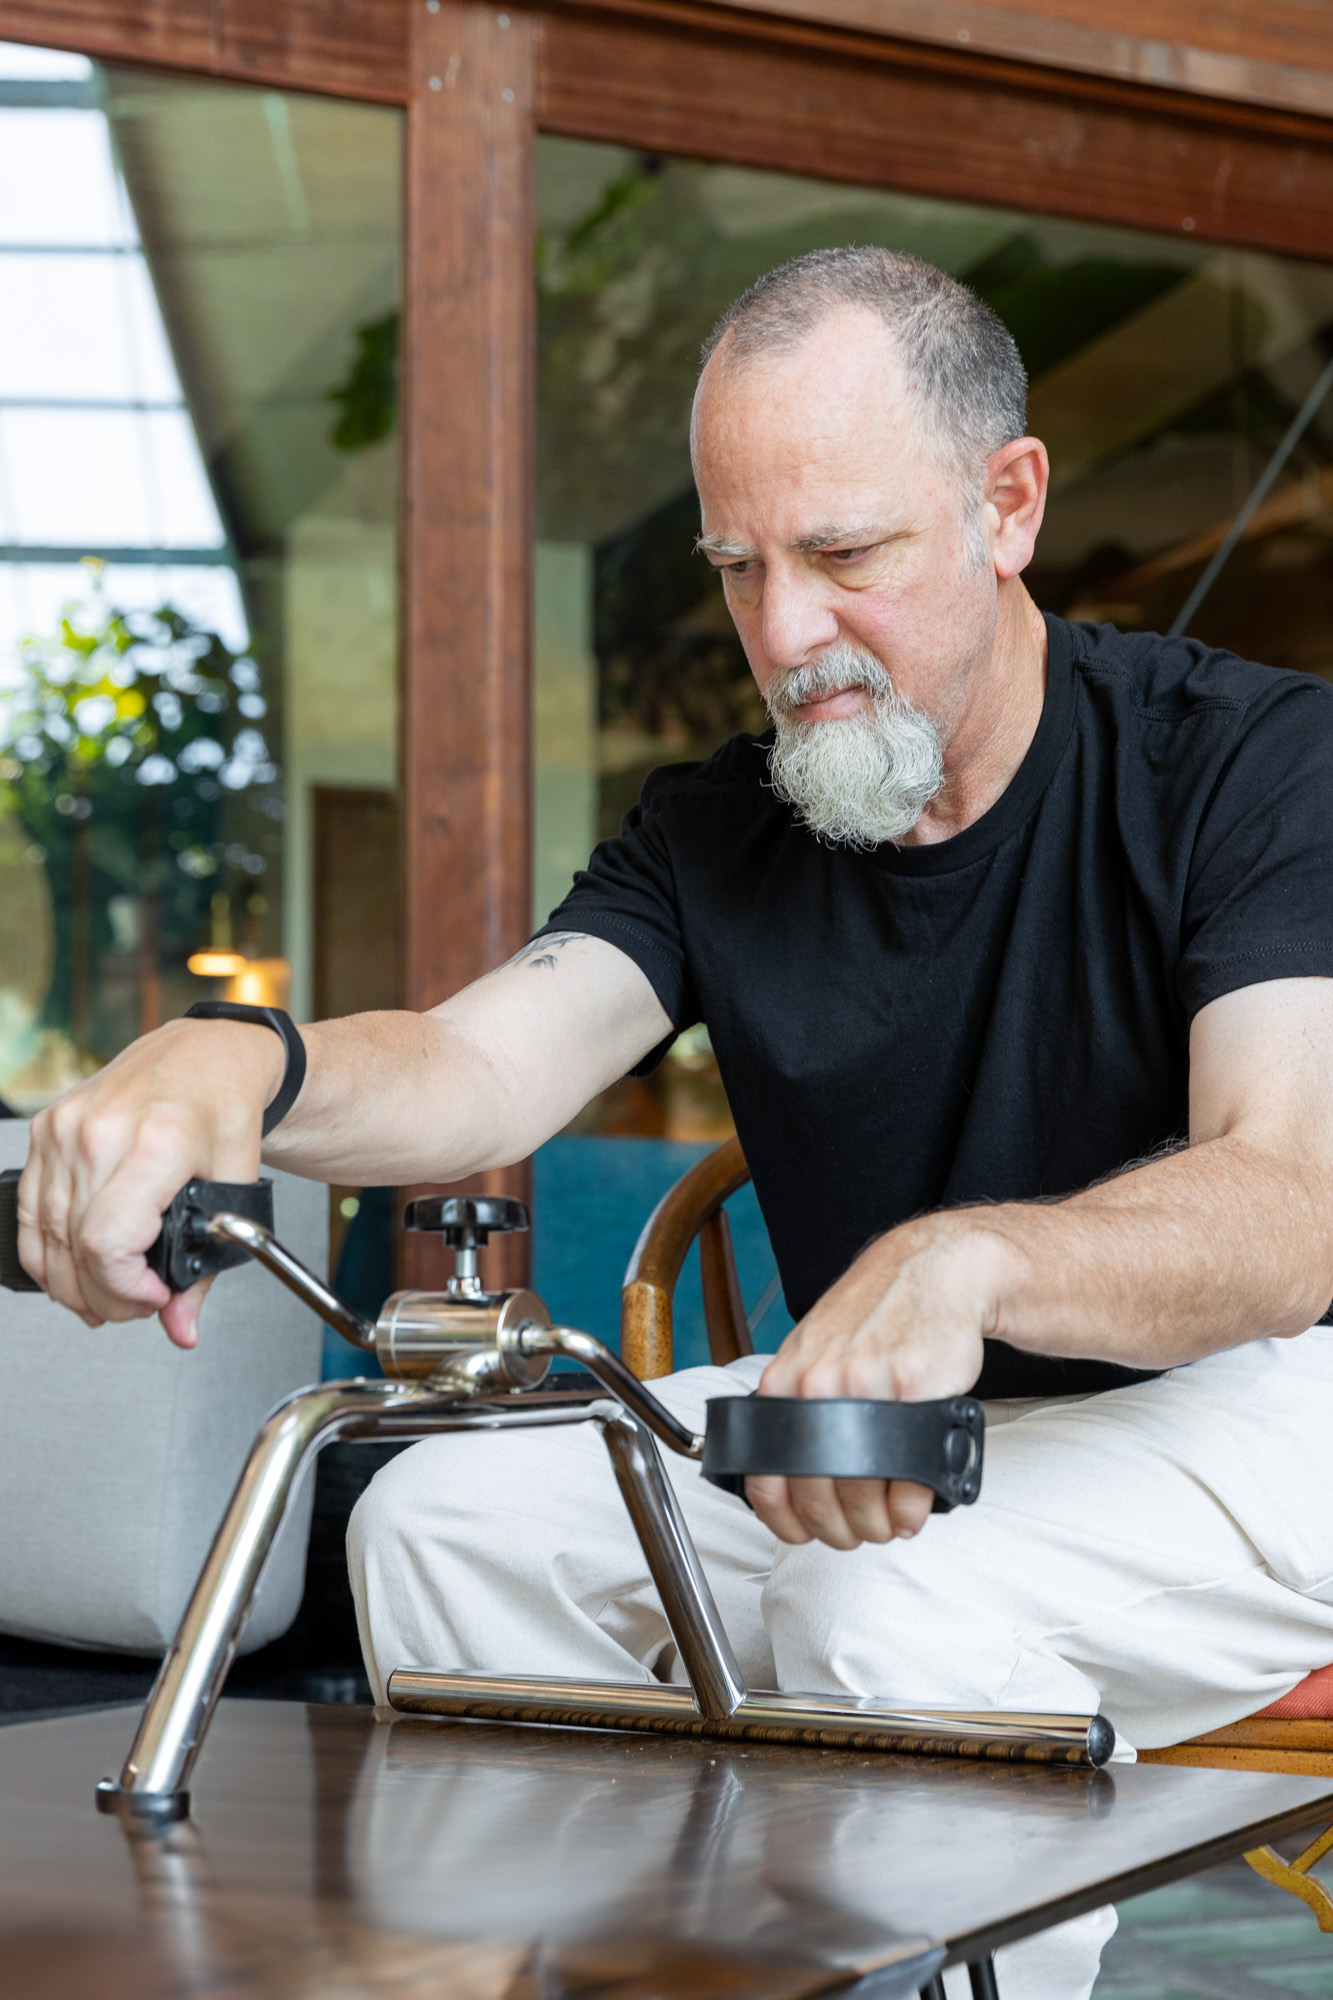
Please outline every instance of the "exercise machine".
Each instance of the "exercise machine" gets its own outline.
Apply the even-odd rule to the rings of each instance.
[[[930,1487],[938,1511],[975,1503],[982,1485],[983,1406],[967,1396],[918,1403],[725,1396],[708,1402],[705,1432],[695,1435],[602,1343],[578,1329],[554,1325],[542,1300],[529,1290],[485,1291],[476,1254],[492,1234],[528,1228],[527,1210],[517,1201],[477,1196],[417,1199],[405,1209],[405,1228],[436,1233],[454,1250],[455,1272],[441,1292],[399,1291],[372,1322],[348,1306],[274,1238],[271,1183],[227,1184],[195,1180],[182,1189],[165,1214],[148,1262],[175,1292],[252,1258],[355,1347],[377,1357],[383,1376],[313,1385],[283,1400],[266,1419],[252,1448],[118,1777],[98,1786],[97,1805],[140,1824],[169,1824],[188,1815],[190,1777],[269,1554],[304,1467],[330,1441],[414,1440],[446,1432],[593,1424],[599,1431],[674,1639],[689,1686],[602,1682],[399,1668],[388,1678],[388,1703],[397,1711],[459,1719],[1093,1766],[1110,1757],[1115,1734],[1104,1716],[891,1706],[866,1698],[747,1689],[661,1459],[659,1445],[700,1465],[702,1476],[743,1500],[747,1475],[900,1478]],[[0,1173],[0,1283],[14,1290],[36,1290],[17,1258],[17,1172]],[[558,1357],[584,1371],[566,1388],[549,1371]]]

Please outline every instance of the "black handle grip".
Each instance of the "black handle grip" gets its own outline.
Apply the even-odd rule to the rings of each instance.
[[[743,1498],[745,1477],[751,1474],[897,1479],[923,1484],[935,1492],[934,1512],[975,1502],[981,1483],[985,1422],[983,1405],[971,1396],[916,1402],[843,1399],[774,1398],[751,1395],[708,1400],[702,1473],[712,1483]]]
[[[238,1246],[212,1239],[204,1233],[204,1224],[215,1214],[227,1210],[273,1229],[273,1191],[271,1179],[263,1178],[251,1183],[234,1184],[192,1180],[177,1194],[162,1218],[162,1230],[147,1254],[148,1264],[174,1292],[182,1292],[202,1277],[215,1275],[245,1262],[248,1254]],[[22,1266],[18,1256],[17,1190],[21,1169],[0,1171],[0,1286],[16,1292],[41,1290]]]

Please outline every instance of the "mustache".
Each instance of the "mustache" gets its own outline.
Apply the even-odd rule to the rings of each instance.
[[[886,668],[872,653],[844,641],[831,646],[818,659],[773,676],[764,694],[776,731],[769,757],[770,781],[777,796],[794,809],[796,818],[822,843],[862,850],[900,840],[914,826],[943,783],[943,748],[940,729],[932,716],[899,694]],[[871,711],[821,723],[803,721],[794,713],[805,701],[855,687],[871,696]]]
[[[813,662],[781,671],[770,680],[763,697],[773,720],[790,718],[804,703],[844,690],[860,688],[879,701],[891,697],[894,692],[892,680],[883,665],[871,654],[849,646],[834,646]]]

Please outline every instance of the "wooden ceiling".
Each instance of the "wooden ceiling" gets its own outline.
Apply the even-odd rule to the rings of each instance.
[[[933,47],[974,61],[986,57],[1320,116],[1333,116],[1333,4],[1325,0],[1109,0],[844,0],[703,0],[696,14],[721,28],[747,20],[752,32],[771,37],[786,23],[853,32],[876,41]],[[410,95],[410,13],[417,0],[128,0],[2,0],[0,33],[12,39],[66,45],[114,59],[177,66],[401,102]],[[601,12],[644,16],[671,12],[649,0],[602,0]]]
[[[891,10],[900,0],[777,0],[825,23],[687,0],[604,0],[596,7],[558,4],[512,16],[535,40],[535,119],[542,129],[951,197],[981,200],[1319,258],[1333,256],[1333,120],[975,53],[975,49],[859,34],[827,24],[841,5]],[[421,102],[428,92],[424,39],[412,19],[428,0],[57,0],[0,0],[0,37],[71,47],[106,58],[392,103]],[[1182,30],[1213,17],[1231,45],[1312,60],[1333,39],[1314,32],[1333,12],[1330,0],[1277,0],[1276,7],[1215,9],[1177,0],[1153,12]],[[1094,0],[1033,0],[1046,22],[1092,19]],[[1110,24],[1147,28],[1147,0],[1116,0]]]
[[[1326,116],[1333,115],[1333,7],[1325,0],[1120,0],[732,0],[735,5],[757,11],[1070,70]]]

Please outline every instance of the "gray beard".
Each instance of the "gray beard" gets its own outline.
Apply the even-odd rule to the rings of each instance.
[[[764,696],[777,733],[769,758],[770,779],[778,796],[793,807],[799,820],[824,843],[861,849],[899,840],[914,827],[943,784],[943,748],[935,720],[897,693],[883,665],[869,652],[843,642],[828,649],[816,662],[775,677]],[[802,701],[849,686],[863,687],[873,698],[873,712],[813,724],[795,719],[792,710]]]

